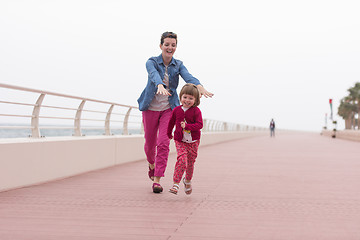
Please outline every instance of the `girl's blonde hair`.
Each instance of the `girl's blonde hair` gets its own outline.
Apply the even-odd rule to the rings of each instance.
[[[195,97],[195,102],[193,106],[194,107],[200,105],[200,93],[196,85],[190,83],[186,83],[182,88],[180,92],[180,100],[183,94],[187,94],[192,96]]]

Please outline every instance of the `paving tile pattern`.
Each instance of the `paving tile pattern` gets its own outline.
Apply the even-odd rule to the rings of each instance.
[[[150,181],[147,177],[147,165],[145,161],[130,163],[40,185],[0,193],[0,240],[117,240],[121,239],[198,240],[238,239],[253,240],[360,240],[360,143],[324,137],[313,133],[279,134],[275,138],[265,137],[248,138],[200,148],[193,179],[193,194],[187,197],[182,184],[178,196],[167,192],[171,186],[172,176],[176,155],[170,155],[166,176],[162,181],[164,192],[160,194],[152,194]]]

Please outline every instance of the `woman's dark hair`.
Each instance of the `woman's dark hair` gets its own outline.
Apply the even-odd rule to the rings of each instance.
[[[164,42],[164,39],[167,38],[172,38],[176,40],[176,45],[177,43],[177,34],[176,34],[172,32],[164,32],[161,37],[161,46]]]
[[[195,100],[193,107],[200,105],[200,93],[196,85],[190,83],[186,83],[182,88],[180,92],[180,100],[183,94],[187,94],[193,96],[194,96]]]

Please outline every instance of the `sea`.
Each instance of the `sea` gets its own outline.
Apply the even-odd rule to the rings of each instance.
[[[32,133],[31,134],[31,129],[25,128],[1,128],[1,124],[0,126],[0,138],[4,139],[5,138],[26,138],[31,137]],[[74,130],[72,129],[60,128],[62,129],[41,129],[40,127],[40,135],[43,137],[52,137],[69,136],[73,136],[74,134]],[[91,128],[90,126],[88,130],[84,127],[85,128],[81,130],[82,135],[85,136],[98,136],[105,135],[105,131],[104,128]],[[121,135],[123,134],[123,130],[121,129],[115,129],[111,130],[111,135]],[[140,134],[140,129],[129,129],[128,131],[130,136],[131,135],[136,134]]]

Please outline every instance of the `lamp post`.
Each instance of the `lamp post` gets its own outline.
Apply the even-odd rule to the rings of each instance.
[[[330,115],[330,119],[333,120],[333,116],[332,103],[332,99],[329,99],[330,108],[331,112]]]
[[[334,125],[333,131],[332,138],[336,138],[336,131],[337,125],[337,121],[334,121],[333,118],[332,102],[332,99],[329,99],[330,108],[331,112],[330,117],[331,120]]]

